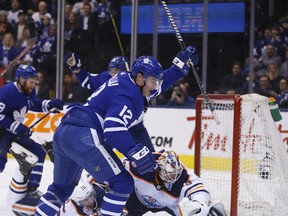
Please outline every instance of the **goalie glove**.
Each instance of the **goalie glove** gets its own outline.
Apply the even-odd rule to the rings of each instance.
[[[132,163],[131,162],[132,166],[134,164],[137,169],[140,175],[151,171],[156,167],[156,161],[154,156],[153,155],[146,146],[143,146],[143,144],[139,143],[128,151],[127,156],[127,157]]]
[[[174,65],[171,67],[173,68],[181,71],[185,77],[188,76],[190,69],[190,65],[188,64],[192,63],[192,65],[197,65],[199,61],[199,59],[197,55],[196,54],[196,50],[194,47],[190,46],[187,47],[187,48],[179,52],[176,57],[172,61]]]
[[[195,214],[197,214],[201,212],[201,207],[204,205],[195,200],[190,200],[186,197],[185,197],[179,202],[178,206],[180,213],[181,216],[191,216]]]
[[[73,52],[69,52],[65,55],[64,60],[64,62],[68,65],[69,69],[73,72],[76,72],[81,69],[82,65],[80,58],[74,53]]]

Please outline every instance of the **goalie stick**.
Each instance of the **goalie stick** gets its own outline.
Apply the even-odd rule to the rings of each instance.
[[[122,56],[125,56],[124,50],[121,42],[118,30],[116,24],[114,17],[112,13],[112,11],[110,7],[110,5],[108,0],[106,0],[107,7],[110,14],[110,15],[112,22],[116,35],[117,39],[121,52]],[[125,66],[127,71],[130,71],[128,63],[125,59],[124,62],[125,60]]]
[[[32,17],[30,15],[27,19],[27,23],[25,29],[24,28],[24,32],[27,27],[29,29],[30,37],[28,40],[27,45],[27,47],[23,50],[21,52],[14,60],[12,60],[0,75],[0,78],[4,76],[4,74],[5,74],[12,69],[23,56],[32,48],[37,41],[36,28],[35,23]]]
[[[206,91],[202,82],[192,62],[190,61],[189,60],[189,64],[197,83],[199,87],[212,114],[217,124],[220,124],[220,122],[217,115],[215,111],[215,108],[213,107],[211,102]],[[175,33],[177,39],[182,49],[182,50],[186,48],[186,45],[178,29],[170,11],[167,5],[166,1],[162,1],[160,0],[161,3],[167,16],[171,26]]]

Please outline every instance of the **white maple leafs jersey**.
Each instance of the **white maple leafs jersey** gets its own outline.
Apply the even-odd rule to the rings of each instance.
[[[139,200],[142,204],[148,208],[157,208],[161,209],[167,207],[173,211],[175,215],[179,216],[180,214],[178,207],[178,203],[185,197],[186,197],[192,200],[195,199],[197,200],[197,196],[201,195],[200,196],[207,200],[207,205],[210,203],[211,199],[210,193],[207,191],[200,178],[192,172],[189,172],[183,164],[182,165],[184,169],[180,177],[173,185],[165,186],[163,182],[160,178],[155,171],[142,175],[138,174],[137,170],[132,166],[128,160],[124,159],[123,163],[125,167],[130,173],[133,177],[134,180],[135,192]]]

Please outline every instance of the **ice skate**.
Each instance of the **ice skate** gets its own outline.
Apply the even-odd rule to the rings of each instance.
[[[34,154],[20,145],[14,142],[13,141],[11,148],[10,147],[10,152],[14,157],[16,159],[20,166],[20,171],[23,175],[24,176],[24,180],[27,181],[29,175],[36,164],[38,160],[38,157]]]
[[[54,156],[52,144],[52,141],[48,142],[44,142],[41,146],[43,150],[47,153],[52,163],[53,161],[54,163]]]

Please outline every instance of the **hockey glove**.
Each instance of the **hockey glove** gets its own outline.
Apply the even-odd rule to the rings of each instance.
[[[18,137],[25,138],[29,138],[32,134],[32,132],[30,128],[21,123],[19,123],[19,124],[15,131]]]
[[[53,108],[57,108],[59,110],[63,110],[64,102],[62,100],[58,99],[52,99],[48,104],[48,110],[51,110]],[[59,113],[59,111],[55,110],[57,111],[52,112],[55,113]]]
[[[186,197],[185,197],[179,202],[178,207],[179,209],[181,214],[179,215],[187,216],[191,216],[195,214],[197,214],[201,212],[201,207],[204,205],[202,204],[196,200],[190,200]]]
[[[81,69],[82,65],[81,61],[78,56],[75,53],[69,52],[65,55],[64,60],[64,61],[68,66],[71,71],[74,72],[80,69]]]
[[[199,61],[199,59],[197,55],[196,54],[196,50],[194,47],[190,46],[187,47],[187,48],[179,52],[172,62],[173,62],[174,65],[171,67],[179,70],[179,68],[185,77],[188,75],[188,74],[190,70],[190,66],[189,63],[190,61],[193,65],[197,65]]]
[[[133,163],[135,164],[140,175],[151,171],[156,167],[156,163],[155,158],[153,155],[146,146],[142,146],[144,145],[140,143],[138,144],[132,148],[131,148],[127,154],[127,158]]]

